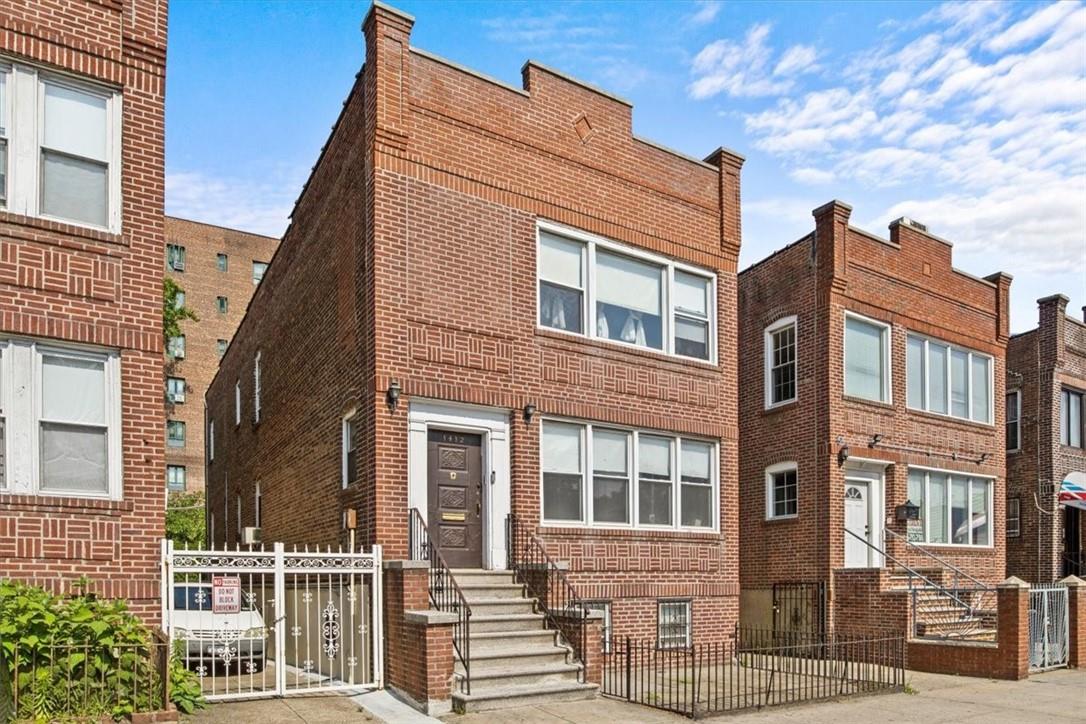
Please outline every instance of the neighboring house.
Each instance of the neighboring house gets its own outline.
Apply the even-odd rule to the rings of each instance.
[[[1086,439],[1083,416],[1086,393],[1086,323],[1065,314],[1069,298],[1056,294],[1039,300],[1039,327],[1009,339],[1006,386],[1007,474],[1008,483],[1007,540],[1007,573],[1029,581],[1047,583],[1067,575],[1086,576],[1086,511],[1072,505],[1059,504],[1060,485],[1067,480],[1086,487]]]
[[[323,545],[345,541],[345,512],[358,510],[360,543],[383,545],[386,560],[407,557],[409,511],[417,508],[453,568],[505,568],[508,514],[540,534],[550,555],[568,564],[572,584],[608,614],[614,636],[632,636],[672,645],[730,637],[738,608],[736,358],[736,267],[740,244],[738,155],[719,149],[703,163],[633,136],[631,104],[531,61],[523,67],[524,88],[511,87],[410,46],[411,18],[377,3],[365,22],[366,63],[292,214],[292,222],[206,396],[217,445],[207,470],[210,533],[217,545],[237,543],[243,527],[262,525],[264,539]]]
[[[814,210],[815,231],[740,273],[740,449],[742,618],[745,624],[779,628],[904,629],[907,621],[903,580],[893,574],[905,565],[940,582],[951,564],[986,584],[1004,578],[1004,369],[1010,276],[999,273],[980,279],[952,268],[951,244],[928,233],[923,226],[903,218],[891,224],[888,241],[849,225],[851,207],[836,200]],[[919,520],[909,525],[896,519],[897,508],[909,501],[919,506]]]
[[[171,491],[195,491],[204,489],[205,446],[211,443],[205,436],[204,395],[279,242],[275,238],[172,217],[166,217],[166,272],[184,290],[183,304],[195,312],[199,320],[182,320],[183,339],[174,342],[166,363],[167,438],[166,443],[166,486]]]
[[[33,3],[6,3],[0,17],[0,564],[0,577],[15,577],[60,592],[72,591],[79,577],[89,577],[89,590],[102,596],[127,598],[144,615],[159,612],[159,549],[164,516],[162,368],[163,144],[167,4],[165,0],[118,0],[106,3],[41,0]]]

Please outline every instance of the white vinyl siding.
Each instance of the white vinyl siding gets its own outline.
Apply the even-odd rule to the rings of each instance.
[[[891,402],[890,346],[891,329],[888,325],[852,314],[846,314],[844,337],[844,391],[847,396],[885,403]]]
[[[907,366],[908,407],[987,424],[992,424],[993,361],[990,356],[960,348],[910,333],[908,337]]]
[[[992,545],[993,482],[990,478],[967,475],[949,471],[910,467],[908,475],[908,499],[921,508],[921,519],[924,533],[922,542],[929,544],[987,547]]]

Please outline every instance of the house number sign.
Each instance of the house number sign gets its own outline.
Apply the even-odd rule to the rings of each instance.
[[[924,542],[924,535],[923,520],[909,520],[907,523],[907,539],[909,542],[920,543]]]
[[[241,578],[236,576],[212,576],[212,613],[240,613],[241,595]]]

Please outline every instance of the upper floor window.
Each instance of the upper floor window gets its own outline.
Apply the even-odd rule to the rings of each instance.
[[[1006,525],[1006,533],[1007,537],[1019,537],[1020,533],[1021,513],[1020,498],[1016,497],[1008,497],[1006,503],[1006,514],[1007,518]]]
[[[214,461],[215,455],[215,424],[213,419],[209,419],[208,424],[208,458],[209,462]]]
[[[21,63],[8,63],[0,60],[0,206],[22,214],[45,217],[118,232],[120,228],[120,143],[121,95],[113,90]],[[17,147],[28,152],[8,153]]]
[[[253,374],[254,390],[253,394],[254,400],[254,422],[259,424],[261,417],[261,351],[257,351],[254,357],[253,370]]]
[[[886,324],[852,314],[845,314],[844,356],[845,394],[852,397],[887,403],[891,401],[890,384],[890,350],[891,328]]]
[[[184,466],[172,465],[167,465],[167,489],[171,491],[182,491],[186,489],[186,469]]]
[[[346,487],[357,480],[357,460],[356,443],[357,425],[354,410],[342,418],[342,487]]]
[[[988,546],[992,544],[992,479],[944,471],[915,468],[910,468],[908,475],[908,500],[919,506],[923,530],[923,542],[934,544]]]
[[[792,518],[798,516],[798,465],[793,462],[786,462],[769,467],[766,471],[766,519]]]
[[[182,421],[172,420],[167,420],[167,445],[171,447],[184,447],[186,442],[186,423]]]
[[[1060,418],[1060,444],[1079,448],[1083,447],[1084,432],[1083,423],[1083,393],[1068,389],[1064,389],[1061,393]]]
[[[184,307],[186,302],[186,295],[183,290],[179,290],[175,293],[174,300],[174,308],[180,309]]]
[[[167,390],[166,388],[167,400],[172,403],[180,404],[185,402],[186,382],[184,378],[176,377],[167,377]]]
[[[177,244],[167,244],[167,264],[168,268],[174,271],[184,271],[185,267],[185,247]]]
[[[907,343],[907,401],[909,407],[968,420],[990,424],[992,420],[992,358],[986,355],[910,334]]]
[[[797,399],[797,324],[796,317],[792,316],[780,320],[769,326],[765,332],[765,402],[766,408],[787,403]]]
[[[237,380],[235,386],[235,426],[240,425],[241,419],[241,397],[240,380]]]
[[[185,335],[175,336],[170,338],[168,346],[168,354],[175,359],[184,359],[185,355]]]
[[[228,341],[224,339],[216,339],[216,349],[218,357],[221,358],[225,355],[228,347]]]
[[[216,296],[216,306],[218,313],[223,314],[227,313],[228,309],[228,298],[225,296]]]
[[[218,253],[216,261],[218,271],[225,272],[228,270],[228,255],[224,253]]]
[[[540,226],[538,247],[539,319],[540,326],[696,359],[715,361],[715,278],[711,272],[688,266],[581,233]]]
[[[543,518],[548,523],[588,525],[709,529],[715,525],[717,479],[716,445],[709,442],[591,424],[545,420],[541,431],[541,451]]]
[[[258,285],[263,278],[266,272],[268,264],[264,262],[254,261],[252,263],[252,281],[254,285]]]
[[[70,496],[119,498],[121,494],[120,388],[120,359],[115,353],[89,351],[22,339],[0,339],[0,490],[22,494],[53,494]]]
[[[1021,391],[1016,390],[1006,394],[1006,450],[1011,451],[1018,451],[1021,447]]]

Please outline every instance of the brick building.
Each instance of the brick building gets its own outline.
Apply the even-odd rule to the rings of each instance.
[[[850,207],[836,200],[813,211],[816,230],[739,274],[740,334],[740,482],[742,619],[755,626],[868,629],[905,628],[907,596],[894,569],[906,566],[940,581],[952,565],[985,584],[1001,581],[1004,571],[1004,510],[1003,389],[1009,277],[1001,273],[980,279],[952,268],[951,245],[905,218],[892,223],[888,241],[849,225]],[[909,525],[896,519],[896,508],[909,501],[920,506],[920,520]]]
[[[167,0],[116,0],[74,3],[57,0],[8,0],[0,11],[0,577],[19,578],[63,593],[82,575],[91,578],[90,590],[107,597],[126,597],[143,613],[158,611],[159,543],[163,529],[164,418],[162,400],[163,119]]]
[[[208,393],[209,423],[217,439],[206,480],[212,540],[234,544],[242,527],[261,525],[264,540],[329,544],[344,540],[344,511],[357,509],[361,542],[383,544],[386,560],[407,556],[409,510],[418,509],[453,568],[505,568],[507,514],[539,534],[551,556],[568,564],[572,584],[608,616],[613,633],[677,643],[730,636],[738,614],[736,357],[736,266],[740,244],[739,177],[742,158],[722,148],[700,162],[633,136],[630,103],[530,61],[523,67],[523,88],[511,87],[410,46],[412,18],[376,3],[365,21],[366,62],[294,211],[290,226]]]
[[[1029,581],[1046,583],[1070,575],[1086,575],[1086,513],[1074,507],[1058,505],[1058,494],[1062,481],[1077,478],[1080,485],[1086,485],[1086,454],[1083,431],[1083,397],[1086,393],[1086,323],[1066,314],[1067,296],[1055,295],[1039,300],[1039,326],[1031,331],[1013,336],[1008,343],[1006,398],[1008,516],[1007,531],[1007,573]]]
[[[184,290],[184,304],[196,313],[198,320],[182,320],[183,340],[170,341],[172,356],[167,358],[166,379],[167,427],[166,452],[166,484],[170,491],[199,490],[204,488],[205,436],[204,398],[206,391],[278,244],[275,238],[172,217],[165,217],[166,271]]]

